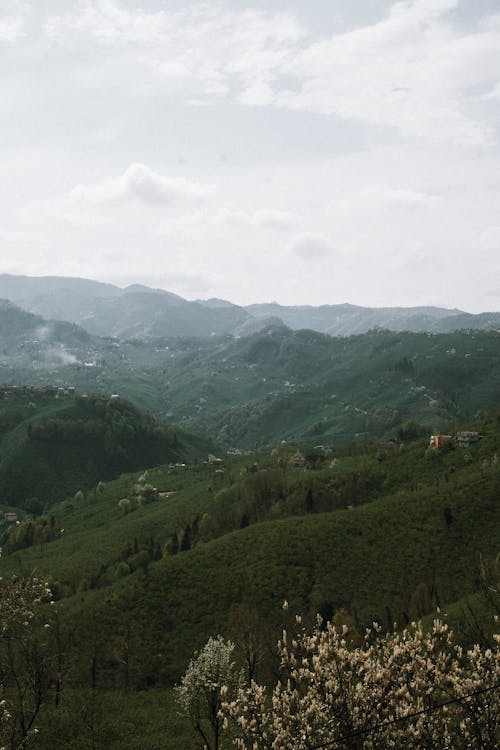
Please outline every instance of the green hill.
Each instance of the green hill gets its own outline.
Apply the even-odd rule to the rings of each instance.
[[[283,328],[272,328],[263,333],[234,341],[221,341],[211,349],[193,346],[187,351],[166,355],[162,369],[165,386],[165,400],[174,419],[181,420],[193,430],[211,435],[225,445],[252,448],[285,439],[339,444],[373,438],[388,438],[411,421],[427,426],[427,432],[447,430],[450,424],[495,404],[500,390],[500,334],[492,332],[431,335],[377,331],[348,338],[334,338],[311,331],[293,331]]]
[[[214,465],[202,464],[179,468],[164,466],[150,472],[147,478],[161,493],[137,506],[138,476],[126,475],[100,489],[50,508],[56,527],[65,531],[52,540],[40,532],[28,549],[18,549],[3,559],[5,571],[34,568],[51,579],[67,623],[78,629],[75,638],[76,679],[95,637],[99,639],[101,682],[109,686],[120,680],[120,666],[109,650],[118,633],[132,627],[134,644],[130,678],[136,686],[170,683],[178,678],[190,654],[211,634],[229,632],[236,605],[254,606],[273,632],[280,626],[282,600],[288,599],[291,612],[300,611],[309,619],[319,610],[327,616],[344,609],[350,612],[360,632],[375,619],[387,628],[479,591],[481,560],[494,559],[500,546],[498,507],[500,472],[497,452],[500,435],[497,417],[479,425],[485,437],[465,449],[451,445],[439,451],[428,449],[423,441],[396,448],[369,447],[361,456],[339,456],[332,466],[330,457],[305,470],[282,460],[282,453],[226,459],[224,475]],[[128,510],[118,503],[124,497],[131,501]]]
[[[376,620],[387,630],[420,616],[432,616],[438,606],[449,615],[464,643],[491,638],[492,603],[483,593],[498,590],[500,461],[500,417],[497,411],[463,426],[483,436],[463,448],[453,441],[437,451],[428,447],[428,438],[396,443],[378,443],[332,451],[280,444],[274,451],[200,462],[193,451],[187,464],[170,462],[144,472],[127,473],[51,505],[43,515],[29,515],[3,529],[2,575],[7,581],[10,574],[33,570],[49,579],[56,600],[48,632],[63,688],[59,705],[46,708],[41,720],[42,750],[87,747],[90,727],[99,726],[99,741],[113,750],[124,746],[152,750],[159,746],[179,750],[193,748],[193,737],[178,716],[170,689],[184,671],[190,657],[210,636],[220,633],[236,641],[236,659],[243,664],[249,629],[258,655],[257,678],[267,680],[278,667],[274,647],[283,623],[291,631],[295,612],[301,612],[306,627],[320,611],[325,618],[338,617],[359,633]],[[65,407],[75,417],[101,414],[103,427],[131,417],[129,406],[114,413],[118,403],[98,398],[93,406],[80,402],[62,406],[54,399],[58,409],[50,416],[64,432]],[[23,417],[21,403],[30,392],[17,393],[19,417]],[[50,446],[57,453],[58,443],[52,435]],[[289,603],[288,613],[281,609],[285,598]],[[139,733],[134,722],[145,724]],[[59,472],[56,459],[51,470]]]
[[[122,399],[93,396],[76,396],[58,388],[41,392],[26,388],[7,388],[0,392],[0,503],[21,508],[40,508],[77,491],[87,489],[102,481],[110,479],[127,470],[178,461],[206,454],[208,447],[207,443],[176,428],[171,428]]]
[[[493,331],[434,334],[376,330],[357,336],[336,338],[309,330],[292,331],[283,326],[271,327],[240,339],[229,335],[208,338],[164,337],[148,340],[139,337],[125,340],[95,337],[73,324],[48,322],[7,303],[0,307],[0,382],[12,384],[75,386],[78,393],[120,394],[141,408],[154,412],[158,417],[232,448],[245,449],[271,445],[282,439],[339,445],[373,438],[389,439],[413,422],[422,432],[448,431],[453,424],[495,404],[500,390],[500,333]],[[133,290],[124,296],[135,299],[143,294],[155,304],[163,295]],[[225,305],[208,308],[215,314],[227,314]],[[173,299],[169,314],[181,310]],[[114,296],[106,301],[114,305]]]

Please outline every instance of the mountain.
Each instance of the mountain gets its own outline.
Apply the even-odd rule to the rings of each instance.
[[[389,330],[417,332],[429,331],[438,332],[449,332],[462,328],[500,328],[500,313],[492,313],[485,317],[463,313],[459,310],[451,310],[437,307],[381,308],[362,307],[349,304],[313,306],[282,306],[276,303],[251,305],[244,308],[254,317],[276,316],[282,320],[284,324],[295,330],[307,328],[335,336],[345,336],[367,332],[375,328],[384,328]]]
[[[65,321],[48,321],[39,315],[30,313],[7,300],[0,299],[0,368],[7,365],[37,369],[43,369],[76,362],[83,356],[89,356],[98,346],[97,340],[81,327]]]
[[[113,285],[79,278],[15,276],[4,274],[0,276],[0,297],[8,299],[29,311],[49,319],[67,320],[81,326],[94,335],[117,337],[121,339],[187,336],[207,337],[225,334],[246,336],[270,324],[285,325],[295,330],[307,328],[334,336],[347,336],[366,332],[375,328],[415,332],[451,332],[461,329],[500,330],[500,313],[494,312],[475,315],[456,310],[435,307],[383,308],[362,307],[348,304],[312,306],[283,306],[276,303],[257,304],[241,307],[226,300],[216,299],[189,301],[173,293],[135,283],[123,289]]]
[[[313,440],[317,443],[343,444],[350,441],[392,437],[411,423],[425,433],[447,430],[450,423],[497,404],[500,387],[500,334],[494,331],[459,332],[444,334],[413,333],[382,330],[341,338],[306,330],[293,331],[279,324],[252,333],[248,330],[258,319],[246,321],[247,335],[239,338],[228,335],[199,338],[136,338],[123,341],[91,335],[75,324],[50,322],[5,302],[0,307],[0,383],[71,388],[82,394],[120,395],[163,419],[231,448],[251,449],[283,440]]]
[[[148,338],[167,336],[208,336],[234,331],[251,316],[243,308],[229,303],[221,305],[208,305],[188,301],[172,293],[139,285],[132,285],[124,289],[111,285],[84,279],[57,277],[30,277],[5,275],[0,275],[0,296],[10,300],[31,312],[49,319],[66,320],[79,325],[95,335],[117,337],[122,339],[135,337]]]

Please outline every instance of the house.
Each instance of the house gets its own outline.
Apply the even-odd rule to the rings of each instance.
[[[436,449],[440,449],[444,445],[453,441],[453,437],[450,435],[445,435],[439,434],[441,435],[431,435],[429,445],[429,447]]]
[[[18,519],[17,514],[18,513],[12,512],[5,512],[4,515],[4,520],[8,523],[16,523]]]
[[[208,454],[208,463],[213,464],[219,464],[223,463],[223,459],[215,456],[214,454]]]
[[[461,447],[466,447],[470,444],[479,441],[480,437],[479,433],[476,431],[462,431],[457,433],[456,438],[457,444]]]

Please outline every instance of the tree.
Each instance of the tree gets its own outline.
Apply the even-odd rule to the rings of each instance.
[[[231,635],[234,639],[238,660],[244,664],[245,681],[250,685],[255,678],[257,670],[262,667],[272,649],[273,641],[270,634],[270,628],[256,604],[244,602],[233,605],[230,612],[228,628]]]
[[[131,506],[131,501],[127,498],[122,498],[118,501],[118,505],[119,509],[124,511],[125,515],[127,514]]]
[[[0,692],[3,699],[0,704],[0,747],[8,747],[14,750],[25,749],[36,731],[35,722],[46,699],[52,683],[52,665],[48,628],[42,603],[52,598],[46,582],[32,575],[25,579],[13,578],[9,585],[0,587]]]
[[[286,631],[279,645],[283,671],[269,697],[264,686],[254,683],[248,688],[240,689],[235,699],[225,701],[223,708],[226,717],[225,728],[231,723],[233,746],[241,750],[280,750],[286,748],[297,750],[374,750],[404,747],[408,750],[427,750],[450,747],[456,750],[493,750],[498,747],[500,712],[498,697],[500,671],[499,636],[496,648],[483,650],[477,645],[465,653],[454,641],[452,631],[437,619],[431,632],[425,633],[422,624],[414,623],[400,633],[383,636],[378,625],[368,630],[362,647],[352,649],[346,641],[347,628],[338,629],[330,622],[324,630],[321,620],[311,634],[302,629],[289,645]]]
[[[202,650],[194,655],[180,683],[176,688],[178,701],[183,712],[190,720],[194,729],[200,736],[203,742],[203,747],[209,750],[217,750],[220,746],[220,738],[223,720],[221,713],[223,694],[229,698],[233,696],[239,683],[239,676],[232,658],[234,643],[224,640],[220,635],[215,638],[210,637]]]

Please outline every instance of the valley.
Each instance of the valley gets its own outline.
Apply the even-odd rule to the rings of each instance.
[[[0,307],[0,488],[2,575],[6,582],[35,573],[48,583],[53,601],[46,631],[32,630],[32,649],[43,655],[43,688],[36,713],[40,750],[88,747],[189,750],[197,744],[190,723],[179,715],[175,690],[191,657],[213,635],[232,639],[236,664],[247,670],[251,637],[252,677],[269,685],[280,670],[275,643],[299,612],[304,628],[312,628],[317,616],[345,627],[354,646],[375,621],[386,634],[419,619],[447,618],[462,645],[491,645],[498,602],[500,452],[500,332],[468,330],[445,333],[375,330],[341,337],[274,324],[244,336],[133,338],[101,337],[69,322],[48,321],[9,302]]]

